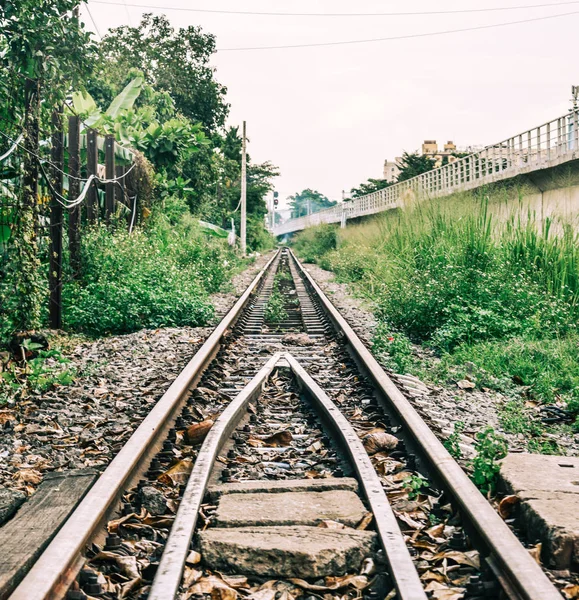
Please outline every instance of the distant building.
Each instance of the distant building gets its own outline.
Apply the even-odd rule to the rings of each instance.
[[[450,140],[445,143],[442,149],[439,149],[438,144],[436,140],[425,140],[422,144],[420,155],[427,156],[435,160],[435,169],[447,163],[452,163],[460,159],[456,154],[470,154],[478,151],[483,148],[476,146],[471,146],[463,148],[458,148],[454,142]],[[396,157],[394,161],[385,160],[383,170],[383,179],[391,183],[396,183],[401,170],[400,167],[401,157]]]
[[[383,173],[383,179],[390,183],[396,182],[400,171],[399,165],[400,157],[397,157],[394,162],[388,161],[387,158],[384,162]]]
[[[436,140],[425,140],[422,145],[422,156],[428,156],[435,159],[435,167],[442,166],[445,156],[449,164],[459,159],[455,155],[457,152],[457,146],[452,141],[448,141],[440,151]]]

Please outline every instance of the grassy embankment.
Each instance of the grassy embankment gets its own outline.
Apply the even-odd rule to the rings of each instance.
[[[94,337],[132,332],[145,328],[209,325],[214,315],[214,310],[209,294],[228,289],[233,274],[248,264],[231,251],[225,239],[212,237],[200,230],[197,221],[187,214],[171,219],[158,214],[150,223],[129,235],[124,227],[113,230],[102,226],[83,231],[81,271],[79,279],[73,279],[67,274],[62,296],[64,329],[58,336],[50,336],[50,350],[30,339],[25,339],[22,344],[28,356],[26,360],[18,360],[20,356],[2,350],[2,341],[8,348],[12,327],[9,311],[0,317],[0,407],[13,404],[33,393],[41,393],[56,385],[70,385],[78,374],[66,357],[66,348],[80,339],[76,334]]]
[[[410,372],[432,382],[448,382],[467,377],[479,386],[503,391],[509,399],[498,414],[504,431],[526,435],[529,451],[550,453],[559,451],[555,442],[541,437],[546,428],[538,418],[530,418],[529,405],[555,404],[570,411],[576,421],[570,426],[579,432],[579,374],[577,325],[579,290],[579,238],[570,225],[548,219],[540,224],[536,216],[517,204],[523,191],[511,185],[496,189],[459,195],[383,214],[369,221],[340,230],[330,225],[309,229],[296,237],[294,247],[300,256],[336,273],[339,280],[352,284],[354,291],[372,300],[379,323],[373,349],[387,366],[398,372]],[[418,357],[412,344],[420,344],[434,351],[434,358]]]

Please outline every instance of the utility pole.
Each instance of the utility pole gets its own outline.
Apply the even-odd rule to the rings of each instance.
[[[241,190],[241,225],[240,229],[241,243],[241,252],[243,257],[245,257],[247,252],[246,241],[246,231],[247,225],[246,223],[247,217],[246,213],[247,209],[246,203],[247,203],[247,180],[246,147],[246,122],[243,120],[242,135],[243,135],[242,142],[242,157]]]

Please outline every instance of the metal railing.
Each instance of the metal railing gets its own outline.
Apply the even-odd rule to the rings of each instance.
[[[456,161],[378,191],[307,216],[291,219],[273,228],[273,234],[277,236],[297,231],[323,223],[345,223],[349,219],[380,212],[401,206],[405,201],[417,198],[430,199],[468,190],[537,170],[548,168],[579,158],[579,111],[574,111],[476,152]]]

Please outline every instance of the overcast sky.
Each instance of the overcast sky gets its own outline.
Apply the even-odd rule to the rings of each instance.
[[[451,139],[459,146],[492,144],[563,114],[570,107],[570,84],[579,84],[579,53],[577,49],[577,28],[579,24],[579,0],[542,7],[461,14],[362,17],[264,16],[177,11],[168,7],[234,11],[328,13],[354,13],[442,11],[543,4],[550,0],[360,0],[353,2],[342,0],[126,0],[113,7],[90,0],[90,11],[102,36],[111,27],[137,23],[146,9],[129,4],[164,6],[147,12],[165,13],[175,26],[197,25],[216,35],[219,52],[213,57],[217,79],[228,88],[227,101],[232,105],[228,124],[237,125],[246,119],[252,161],[270,160],[282,170],[276,184],[281,198],[310,186],[334,199],[370,177],[381,178],[383,161],[419,148],[424,139],[436,139],[440,145]],[[225,49],[347,41],[421,34],[540,18],[559,14],[567,16],[500,27],[442,35],[336,46],[241,51]],[[91,31],[95,29],[84,6],[81,15]]]

